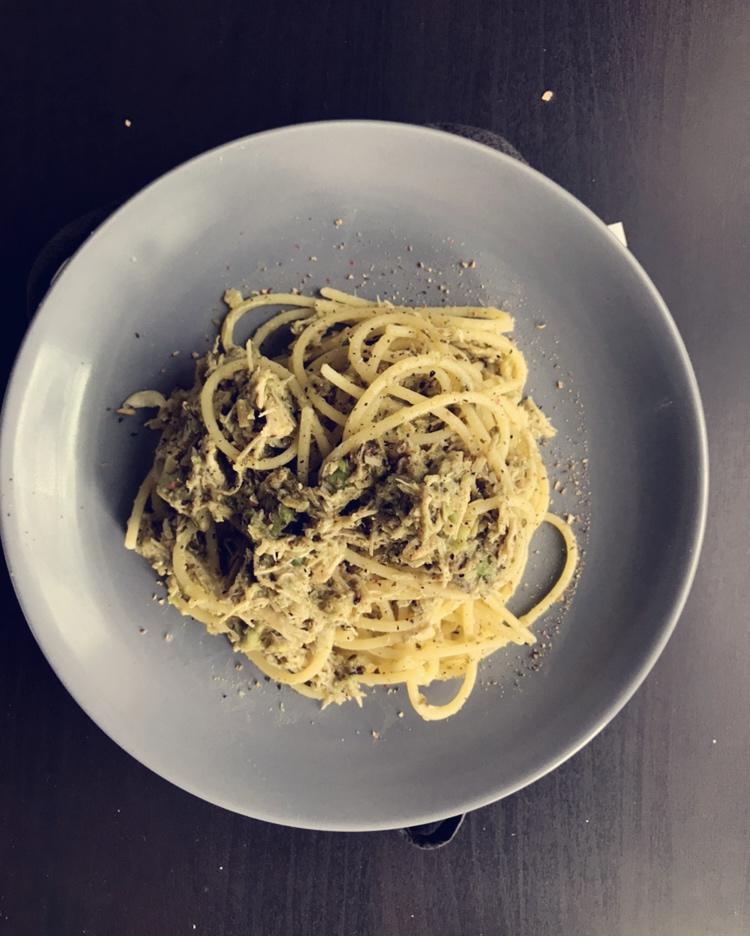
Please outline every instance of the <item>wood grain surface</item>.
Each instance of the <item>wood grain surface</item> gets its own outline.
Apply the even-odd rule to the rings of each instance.
[[[708,530],[698,577],[676,633],[649,679],[613,724],[568,764],[514,797],[470,816],[453,844],[435,853],[420,852],[395,833],[359,835],[318,834],[275,827],[224,813],[166,784],[110,742],[66,694],[31,637],[3,572],[0,639],[0,933],[16,936],[318,935],[323,936],[741,936],[750,932],[750,541],[747,517],[750,481],[750,5],[744,0],[413,0],[286,2],[49,2],[0,2],[0,227],[3,294],[0,366],[7,372],[23,332],[26,278],[39,248],[66,221],[127,194],[181,161],[223,141],[267,127],[320,118],[364,117],[473,124],[503,133],[537,167],[565,186],[608,221],[623,220],[633,250],[664,294],[694,360],[708,420],[712,475]]]

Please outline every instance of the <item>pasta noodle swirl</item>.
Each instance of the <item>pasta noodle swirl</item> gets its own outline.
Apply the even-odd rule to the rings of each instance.
[[[368,686],[404,684],[412,706],[426,720],[444,719],[462,708],[476,684],[479,661],[506,645],[533,643],[532,623],[562,596],[576,570],[577,546],[570,525],[549,512],[549,485],[538,443],[555,432],[539,409],[522,395],[528,368],[510,334],[514,322],[503,310],[478,307],[398,307],[323,288],[319,298],[285,294],[242,295],[234,289],[224,294],[229,310],[212,351],[197,360],[194,386],[165,397],[148,391],[132,395],[128,404],[159,407],[149,425],[161,431],[153,466],[137,492],[124,543],[145,557],[166,581],[169,602],[214,633],[222,633],[267,676],[325,704],[363,699]],[[566,557],[558,578],[536,606],[517,617],[507,607],[525,571],[532,536],[545,521],[559,533]],[[284,306],[243,345],[237,343],[238,324],[247,312]],[[422,690],[434,680],[461,680],[450,701],[440,705],[427,701]]]

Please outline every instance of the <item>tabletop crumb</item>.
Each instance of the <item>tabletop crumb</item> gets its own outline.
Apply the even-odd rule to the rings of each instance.
[[[371,730],[371,735],[374,740],[380,740],[381,736],[381,733],[375,730]]]
[[[404,718],[404,713],[403,711],[400,711],[397,713],[397,717],[401,719]]]
[[[550,102],[554,99],[555,95],[552,90],[545,90],[541,96],[541,100],[546,103]]]
[[[167,642],[172,642],[174,638],[174,634],[171,632],[165,632],[163,636],[164,641]]]
[[[145,627],[141,626],[138,630],[139,635],[144,635],[147,633],[147,629]]]
[[[545,322],[537,322],[535,326],[537,330],[543,330],[547,327]]]
[[[471,260],[466,260],[460,261],[461,268],[466,269],[474,269],[478,266],[474,259],[469,259]]]
[[[565,385],[563,381],[559,380],[556,383],[556,388],[559,389],[564,389]]]
[[[132,121],[130,119],[126,118],[124,121],[124,126],[129,129],[132,125]]]
[[[174,350],[176,351],[171,352],[171,357],[176,358],[180,355],[181,352],[178,350]]]
[[[344,223],[343,219],[341,218],[336,218],[333,223],[336,228],[341,227]]]

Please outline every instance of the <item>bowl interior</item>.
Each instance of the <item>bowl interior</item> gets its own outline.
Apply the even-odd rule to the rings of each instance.
[[[429,129],[373,123],[337,123],[279,130],[225,146],[175,170],[130,201],[92,236],[62,274],[37,315],[20,355],[6,401],[2,441],[3,529],[8,561],[29,623],[52,664],[77,700],[116,741],[159,774],[209,800],[258,818],[313,828],[356,829],[399,827],[473,808],[511,792],[550,769],[588,740],[626,700],[653,663],[679,613],[697,556],[704,509],[705,455],[698,394],[681,341],[659,297],[633,259],[586,209],[538,173],[482,147]],[[557,509],[574,514],[585,549],[580,582],[567,614],[551,613],[537,631],[558,629],[537,670],[526,649],[500,652],[484,666],[480,685],[459,715],[445,722],[425,723],[411,713],[404,692],[373,691],[365,705],[326,709],[264,681],[247,662],[241,669],[226,643],[154,600],[155,578],[146,563],[122,547],[123,522],[156,440],[138,417],[118,419],[112,412],[131,391],[189,381],[193,353],[209,346],[226,286],[314,289],[328,283],[363,294],[412,301],[502,304],[516,315],[518,340],[530,363],[529,389],[560,430],[545,457],[565,491],[554,496]],[[550,572],[556,543],[542,535],[529,577],[529,594]]]

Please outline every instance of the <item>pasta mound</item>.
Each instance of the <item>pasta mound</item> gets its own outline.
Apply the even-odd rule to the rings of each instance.
[[[127,403],[160,407],[149,425],[161,433],[152,468],[137,494],[125,543],[146,558],[165,581],[170,603],[229,640],[265,674],[327,704],[362,700],[367,686],[404,683],[414,708],[427,720],[452,716],[471,694],[480,660],[508,643],[533,643],[532,622],[564,593],[576,565],[576,545],[568,525],[548,512],[549,484],[537,443],[555,433],[543,414],[523,393],[527,372],[524,358],[509,336],[513,319],[500,309],[471,307],[415,308],[376,303],[326,288],[319,298],[274,293],[245,299],[234,289],[224,294],[229,310],[212,351],[197,360],[193,387],[175,390],[167,399],[152,393],[135,394]],[[541,603],[519,618],[506,607],[524,572],[532,535],[545,519],[558,529],[567,548],[563,572]],[[234,343],[235,325],[244,314],[266,306],[291,306],[262,325],[244,347]],[[454,698],[444,706],[427,703],[420,687],[457,676],[463,680]]]

